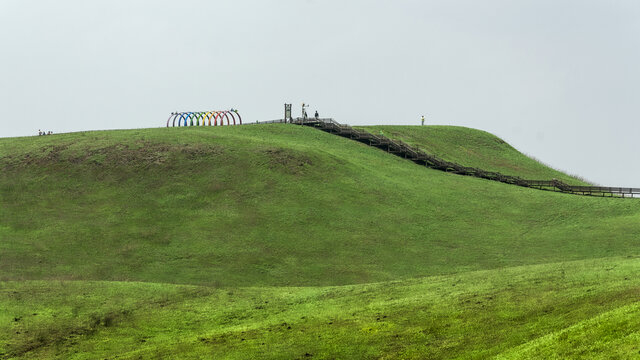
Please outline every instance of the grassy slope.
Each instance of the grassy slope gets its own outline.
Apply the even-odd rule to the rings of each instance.
[[[524,155],[499,138],[489,133],[475,129],[455,126],[366,126],[368,127],[357,127],[378,135],[381,130],[387,136],[405,141],[407,143],[418,147],[445,160],[463,165],[520,177],[527,179],[542,180],[560,179],[574,185],[588,185],[583,181],[548,167]]]
[[[0,283],[0,306],[6,310],[0,317],[0,353],[16,357],[105,358],[133,359],[144,358],[248,358],[269,356],[276,358],[385,358],[483,359],[497,355],[507,358],[610,358],[615,354],[630,358],[640,350],[638,336],[640,328],[637,299],[640,294],[640,258],[609,258],[604,259],[509,268],[391,282],[334,287],[217,289],[206,287],[135,283],[75,282],[53,282],[33,281]]]
[[[0,140],[0,238],[0,279],[68,279],[150,281],[191,284],[237,286],[290,285],[340,285],[540,263],[635,254],[640,225],[640,212],[634,201],[582,197],[528,189],[430,170],[364,145],[312,129],[282,125],[219,128],[159,129],[84,133],[25,139]]]
[[[611,359],[640,358],[640,303],[636,301],[635,303],[617,308],[559,331],[554,332],[515,348],[501,355],[499,359],[557,359],[578,358],[601,359]]]
[[[577,343],[584,344],[582,354],[604,349],[632,355],[638,326],[624,314],[635,315],[639,284],[636,280],[640,210],[635,201],[581,197],[526,189],[427,169],[355,142],[311,129],[281,125],[219,128],[158,129],[83,133],[0,141],[0,281],[0,330],[0,354],[51,357],[107,357],[117,353],[146,358],[167,354],[196,357],[211,353],[239,358],[267,352],[280,357],[378,356],[433,358],[504,356],[580,356],[567,350]],[[597,347],[581,327],[606,335],[607,341]],[[628,331],[612,331],[622,323]],[[546,178],[544,168],[535,178]],[[103,280],[157,282],[107,282]]]

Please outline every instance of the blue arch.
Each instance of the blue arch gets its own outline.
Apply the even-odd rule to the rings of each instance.
[[[184,120],[183,126],[187,126],[188,123],[187,122],[193,112],[185,113],[187,112],[183,113],[186,114],[186,117],[183,115],[181,119],[185,119]],[[179,121],[179,125],[180,127],[180,123]]]
[[[177,115],[173,120],[173,125],[175,128],[176,124],[176,119],[178,122],[178,126],[180,126],[180,122],[185,113],[183,112],[179,112],[181,113],[177,113]]]

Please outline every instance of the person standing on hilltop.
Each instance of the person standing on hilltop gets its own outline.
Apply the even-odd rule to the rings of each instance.
[[[421,125],[424,126],[425,119],[424,114],[421,118]]]
[[[314,118],[315,116],[315,119],[319,119],[319,115],[317,109],[315,112]]]

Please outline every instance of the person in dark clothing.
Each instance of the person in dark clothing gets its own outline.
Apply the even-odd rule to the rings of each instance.
[[[315,115],[314,115],[316,119],[319,119],[319,115],[317,109],[315,112]]]

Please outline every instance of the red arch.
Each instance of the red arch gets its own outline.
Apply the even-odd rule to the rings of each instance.
[[[222,120],[221,121],[219,125],[218,123],[218,117],[220,116],[221,112],[219,111],[214,111],[213,113],[214,125],[212,126],[219,126],[223,125]]]
[[[224,121],[222,120],[222,116],[224,116],[227,120],[227,125],[230,125],[230,121],[228,115],[227,116],[227,111],[219,111],[216,115],[216,120],[219,116],[221,120],[220,126],[224,125]]]

